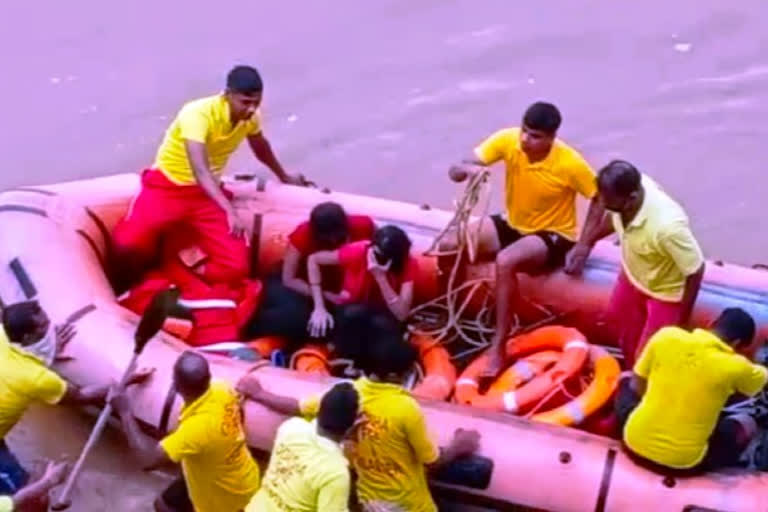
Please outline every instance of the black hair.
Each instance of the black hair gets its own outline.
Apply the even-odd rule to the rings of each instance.
[[[373,244],[380,253],[380,258],[391,261],[389,269],[396,274],[400,274],[404,271],[410,255],[411,241],[405,232],[399,227],[392,225],[387,225],[376,230],[373,237]]]
[[[174,366],[174,376],[178,391],[192,395],[199,396],[206,392],[210,383],[211,377],[209,365],[205,357],[198,353],[188,350],[179,356]]]
[[[754,319],[747,312],[740,308],[726,308],[714,322],[713,329],[721,339],[727,343],[734,346],[743,345],[749,345],[755,336],[756,326]]]
[[[10,341],[17,343],[21,342],[25,336],[35,331],[38,326],[35,317],[43,310],[36,300],[21,302],[9,305],[2,310],[2,321],[4,329]]]
[[[259,93],[263,91],[263,84],[262,79],[258,71],[253,67],[242,65],[237,65],[227,75],[226,87],[230,91],[243,94],[250,96]]]
[[[320,245],[333,244],[341,244],[348,238],[348,220],[347,215],[342,206],[337,203],[331,202],[324,202],[315,206],[312,210],[310,214],[309,224],[311,229],[312,236]],[[338,247],[322,247],[328,249],[334,249]]]
[[[561,114],[555,105],[545,102],[536,102],[529,106],[524,115],[523,120],[523,124],[530,129],[543,132],[554,137],[562,122],[562,118]]]
[[[392,331],[379,332],[373,337],[366,363],[366,373],[374,374],[380,378],[386,378],[392,375],[403,376],[412,369],[418,358],[418,351],[414,346]]]
[[[628,162],[621,160],[612,160],[598,172],[598,184],[600,189],[605,190],[610,190],[621,197],[627,197],[632,193],[641,189],[641,175],[635,166]]]
[[[339,436],[343,436],[354,423],[358,415],[359,405],[359,397],[357,392],[351,383],[347,382],[337,383],[330,391],[325,393],[321,400],[317,420],[319,426],[326,432]]]

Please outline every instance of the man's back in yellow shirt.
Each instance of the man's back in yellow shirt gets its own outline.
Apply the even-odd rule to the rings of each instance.
[[[765,367],[752,363],[713,333],[699,329],[689,332],[676,327],[667,327],[662,329],[649,340],[634,368],[634,374],[647,381],[647,388],[639,404],[629,416],[624,429],[624,441],[633,452],[655,463],[672,468],[685,469],[697,466],[707,454],[708,444],[727,399],[735,393],[754,395],[765,386],[768,375]],[[742,310],[725,310],[724,315],[747,315]]]

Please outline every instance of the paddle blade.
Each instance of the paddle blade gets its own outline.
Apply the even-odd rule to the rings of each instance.
[[[135,344],[134,353],[138,354],[142,352],[148,341],[158,333],[172,310],[176,308],[179,295],[179,290],[175,288],[161,291],[155,295],[142,316],[137,327],[134,338]]]

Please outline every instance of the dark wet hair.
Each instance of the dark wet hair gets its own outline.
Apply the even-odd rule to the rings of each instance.
[[[400,274],[404,271],[410,255],[411,241],[405,232],[399,227],[392,225],[388,225],[376,230],[373,237],[373,244],[379,252],[377,259],[389,260],[391,263],[389,269],[396,274]]]
[[[536,102],[528,107],[524,115],[523,120],[524,125],[530,129],[543,132],[549,135],[554,136],[561,125],[562,117],[556,106],[550,103],[544,102]]]
[[[609,190],[621,197],[627,197],[632,193],[641,189],[641,175],[635,166],[628,162],[621,160],[612,160],[598,172],[598,185],[600,190]]]
[[[324,430],[332,434],[343,436],[354,423],[358,415],[359,407],[359,397],[357,392],[351,383],[347,382],[343,382],[336,385],[322,397],[317,418],[318,425]]]
[[[41,313],[42,309],[38,302],[33,300],[21,302],[9,305],[2,310],[2,321],[4,329],[10,341],[17,343],[21,342],[23,338],[37,329],[38,325],[35,316]]]
[[[179,356],[174,366],[174,379],[177,390],[184,395],[199,396],[206,392],[210,384],[211,377],[210,370],[208,363],[204,356],[193,351],[187,350]]]
[[[755,336],[756,326],[754,319],[747,312],[740,308],[726,308],[714,322],[713,329],[721,339],[732,346],[749,345]]]
[[[331,202],[324,202],[315,206],[310,213],[309,223],[313,239],[325,249],[334,249],[348,238],[348,220],[347,215],[342,206],[337,203]],[[334,248],[329,246],[334,244]]]
[[[373,337],[366,363],[366,373],[370,374],[374,374],[381,378],[385,378],[391,375],[402,376],[412,369],[418,358],[418,352],[416,348],[401,337],[392,332],[383,332]]]
[[[263,91],[263,84],[262,79],[258,71],[253,67],[242,65],[237,65],[227,75],[226,86],[229,91],[249,95],[253,95]]]

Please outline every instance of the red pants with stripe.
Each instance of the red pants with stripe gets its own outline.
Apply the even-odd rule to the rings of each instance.
[[[622,270],[613,290],[609,305],[609,318],[619,341],[619,346],[622,350],[627,369],[632,369],[643,348],[650,337],[663,327],[679,324],[683,305],[679,302],[667,302],[654,299],[635,287]]]
[[[224,283],[237,285],[248,276],[249,266],[248,249],[244,239],[230,234],[226,213],[197,185],[177,185],[170,181],[158,170],[148,169],[143,172],[140,192],[134,199],[124,219],[118,223],[113,233],[113,246],[118,268],[144,268],[158,257],[161,239],[163,235],[172,231],[179,232],[194,243],[208,256],[202,275],[209,284]],[[225,190],[225,194],[232,195]]]

